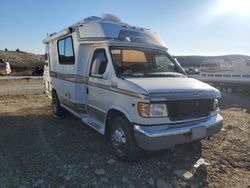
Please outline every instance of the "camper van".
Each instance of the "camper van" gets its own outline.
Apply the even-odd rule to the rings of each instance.
[[[223,119],[219,113],[218,100],[221,96],[218,90],[200,81],[187,77],[185,71],[180,65],[168,52],[166,45],[155,33],[148,29],[128,25],[115,16],[105,15],[101,17],[89,17],[57,33],[52,34],[43,40],[47,50],[47,67],[49,71],[49,82],[51,90],[52,106],[52,112],[56,117],[63,116],[65,109],[76,116],[86,125],[91,127],[101,134],[109,138],[114,155],[121,161],[133,161],[137,159],[141,149],[152,151],[164,149],[179,144],[191,142],[209,137],[220,131],[222,127]]]
[[[10,63],[1,59],[0,60],[0,77],[2,75],[6,76],[10,76],[11,74],[11,72]]]

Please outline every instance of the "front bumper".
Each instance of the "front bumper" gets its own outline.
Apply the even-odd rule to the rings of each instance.
[[[148,126],[134,125],[134,130],[135,138],[139,147],[149,151],[154,151],[167,148],[176,145],[190,142],[202,139],[206,137],[211,136],[220,131],[223,125],[223,119],[220,114],[216,114],[207,118],[203,120],[198,121],[172,125],[172,124],[153,126]]]

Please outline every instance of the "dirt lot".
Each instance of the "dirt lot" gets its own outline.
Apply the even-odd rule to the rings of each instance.
[[[96,187],[216,187],[250,187],[250,110],[249,106],[250,97],[242,95],[227,95],[223,97],[221,113],[225,120],[224,127],[221,132],[209,140],[174,147],[167,150],[156,152],[143,152],[141,157],[137,162],[131,163],[124,163],[117,161],[112,154],[110,146],[106,139],[90,128],[83,124],[76,118],[70,115],[58,120],[52,116],[50,106],[50,100],[43,95],[36,95],[26,94],[24,95],[10,95],[0,96],[0,187]],[[202,164],[197,163],[198,159]]]
[[[27,77],[23,76],[19,77],[11,76],[6,77],[6,76],[1,77],[0,75],[0,96],[7,95],[16,95],[25,94],[23,95],[32,94],[41,94],[43,93],[42,84],[42,77],[32,77],[32,78],[28,76]]]

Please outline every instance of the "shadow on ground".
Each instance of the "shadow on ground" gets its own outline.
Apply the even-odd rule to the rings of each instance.
[[[250,104],[249,102],[250,98],[243,94],[245,93],[240,93],[230,94],[224,93],[223,92],[222,97],[220,100],[220,108],[223,110],[230,108],[238,108],[245,111],[245,112],[250,113]]]
[[[177,181],[173,174],[173,170],[182,169],[190,170],[196,162],[201,156],[202,147],[200,142],[178,146],[167,150],[155,152],[142,152],[141,158],[136,162],[130,164],[117,161],[113,155],[108,141],[98,133],[80,122],[80,120],[69,115],[61,119],[57,119],[52,116],[50,112],[46,113],[39,113],[42,108],[25,108],[21,112],[29,112],[29,115],[18,115],[6,114],[0,115],[0,178],[0,185],[15,186],[20,185],[46,187],[50,185],[52,187],[63,185],[76,186],[82,186],[101,185],[104,187],[109,187],[115,185],[121,185],[148,186],[159,177],[161,177],[170,182]]]

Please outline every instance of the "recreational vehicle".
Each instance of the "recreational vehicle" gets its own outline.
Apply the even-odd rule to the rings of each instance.
[[[215,59],[214,62],[205,62],[201,63],[200,68],[200,75],[196,76],[195,78],[208,83],[211,83],[218,88],[226,90],[229,93],[233,92],[233,90],[244,89],[250,90],[250,58],[248,59],[240,59],[240,58],[236,61],[226,61],[223,59]]]
[[[1,59],[0,60],[0,75],[5,75],[3,76],[7,75],[7,76],[11,75],[11,70],[9,62],[5,61]]]
[[[122,22],[116,16],[105,15],[101,17],[89,17],[57,33],[51,35],[44,39],[47,51],[47,72],[49,68],[49,84],[51,84],[52,111],[55,116],[63,116],[63,110],[69,111],[87,125],[109,138],[113,152],[118,159],[124,161],[133,161],[138,157],[141,149],[153,151],[167,148],[174,145],[196,141],[211,136],[218,132],[222,128],[223,119],[219,113],[218,100],[221,96],[218,90],[198,80],[187,77],[184,70],[176,60],[168,53],[166,45],[162,41],[155,33],[148,29],[132,26]]]

